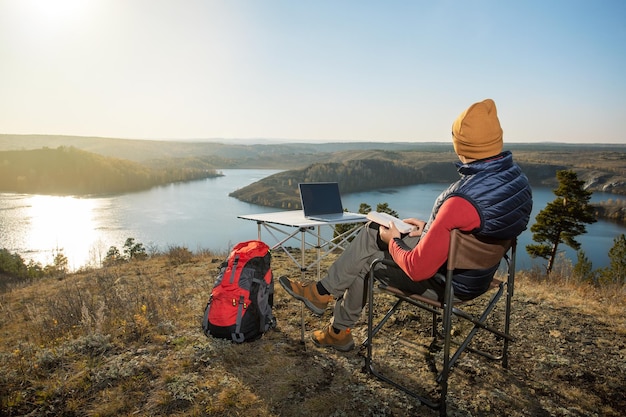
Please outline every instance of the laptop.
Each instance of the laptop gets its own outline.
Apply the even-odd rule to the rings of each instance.
[[[338,182],[320,182],[316,183],[300,183],[299,188],[302,206],[305,217],[312,220],[325,221],[333,221],[365,219],[364,215],[356,213],[344,212],[339,190]]]

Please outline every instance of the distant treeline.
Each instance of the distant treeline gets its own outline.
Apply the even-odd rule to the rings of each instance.
[[[343,163],[323,163],[313,164],[303,169],[287,171],[275,174],[231,193],[231,196],[243,201],[259,205],[287,209],[301,209],[298,188],[298,183],[305,182],[339,182],[341,193],[351,193],[370,190],[410,185],[418,183],[435,182],[449,183],[459,176],[452,162],[428,162],[412,164],[381,159],[366,159],[364,160],[350,160]]]
[[[63,146],[55,149],[45,148],[34,150],[4,151],[0,153],[0,191],[7,192],[72,195],[114,194],[144,190],[159,185],[219,176],[215,170],[198,167],[187,167],[182,160],[177,166],[171,165],[160,168],[153,168],[131,161],[103,156],[74,148]]]

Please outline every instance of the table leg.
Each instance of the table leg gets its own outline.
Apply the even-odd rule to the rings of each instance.
[[[317,225],[317,243],[316,247],[317,255],[317,280],[318,282],[321,278],[321,226]]]
[[[305,278],[305,254],[306,246],[305,242],[306,236],[305,237],[306,230],[302,228],[300,229],[301,233],[301,282],[304,282]],[[305,336],[304,307],[304,303],[301,303],[301,342],[306,350]]]

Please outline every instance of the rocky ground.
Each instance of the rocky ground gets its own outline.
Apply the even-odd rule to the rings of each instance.
[[[277,283],[275,309],[278,327],[256,342],[240,345],[205,337],[200,330],[200,320],[220,258],[206,253],[183,262],[174,262],[166,256],[34,283],[11,284],[0,296],[0,415],[107,416],[213,415],[242,416],[435,416],[439,413],[420,405],[416,400],[363,372],[363,355],[360,349],[345,353],[317,348],[308,340],[311,331],[326,324],[330,311],[320,319],[305,311]],[[621,416],[626,408],[626,296],[623,287],[600,290],[564,280],[545,282],[520,271],[515,293],[512,331],[517,338],[510,348],[510,362],[508,370],[472,354],[463,355],[450,378],[448,414],[454,416]],[[429,315],[402,309],[383,332],[375,350],[381,369],[403,380],[424,394],[436,393],[433,366],[441,352],[430,350]],[[276,275],[299,275],[284,255],[275,253],[272,263]],[[359,343],[365,338],[365,316],[353,333]],[[376,317],[386,311],[386,299],[377,295]],[[301,317],[305,317],[305,343],[301,342]],[[495,342],[488,337],[481,342],[484,347]],[[456,322],[457,333],[465,328]]]

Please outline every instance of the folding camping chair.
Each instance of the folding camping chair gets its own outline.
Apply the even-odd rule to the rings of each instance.
[[[403,391],[431,409],[439,409],[441,415],[446,415],[446,402],[449,372],[464,351],[478,354],[494,361],[500,361],[503,368],[508,367],[508,344],[515,339],[509,334],[511,303],[514,286],[516,239],[508,240],[484,240],[456,229],[451,231],[451,236],[445,278],[445,290],[443,302],[412,294],[408,294],[394,287],[385,284],[383,280],[375,276],[375,267],[379,264],[398,267],[393,261],[388,259],[378,259],[373,262],[370,269],[367,295],[369,302],[367,339],[362,345],[367,348],[365,362],[365,371]],[[432,313],[432,327],[433,347],[438,338],[437,318],[442,317],[443,358],[440,370],[436,377],[440,390],[439,399],[423,396],[378,371],[374,366],[373,353],[374,338],[388,320],[404,302],[428,311]],[[480,314],[471,314],[460,308],[469,301],[458,301],[453,298],[453,288],[451,284],[456,269],[472,270],[490,268],[499,263],[503,258],[506,262],[507,271],[505,281],[494,278],[488,292],[496,290]],[[379,281],[378,288],[384,293],[390,294],[397,299],[391,308],[378,324],[374,325],[374,282]],[[500,341],[497,354],[483,350],[471,348],[469,344],[480,329],[494,334]],[[452,315],[473,323],[473,327],[460,342],[455,340],[458,346],[451,356],[452,332]],[[506,291],[503,328],[497,328],[487,323],[488,316]]]

